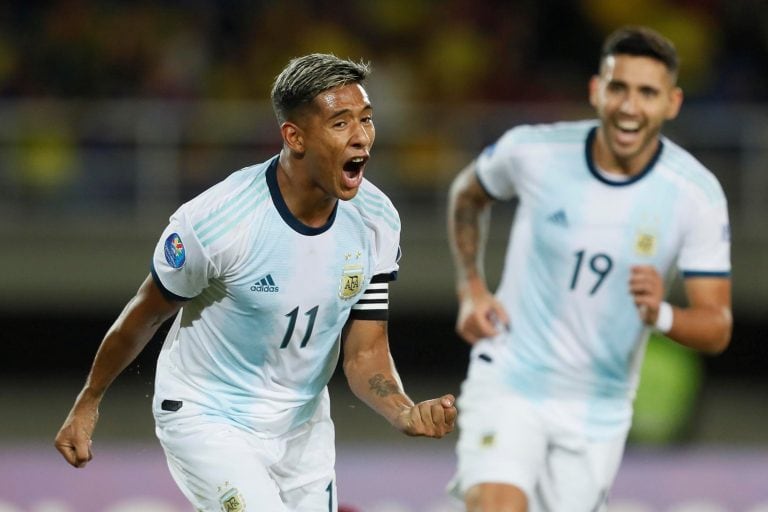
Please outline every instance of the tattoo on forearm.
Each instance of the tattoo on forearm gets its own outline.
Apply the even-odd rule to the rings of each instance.
[[[482,211],[471,199],[459,196],[456,200],[453,216],[454,224],[455,248],[458,259],[459,270],[468,277],[475,273],[479,260],[479,245],[484,236],[482,222],[483,218]]]
[[[401,394],[399,387],[394,381],[388,380],[381,374],[377,374],[370,379],[369,380],[370,390],[374,391],[379,397],[385,397],[394,394]]]

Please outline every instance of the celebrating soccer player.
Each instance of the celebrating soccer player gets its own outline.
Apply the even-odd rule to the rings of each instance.
[[[715,177],[685,150],[660,134],[663,123],[677,116],[684,95],[676,84],[678,61],[675,48],[666,38],[647,28],[626,27],[610,35],[604,43],[597,75],[590,81],[589,98],[598,120],[516,127],[508,131],[454,179],[449,198],[449,234],[457,272],[459,304],[457,331],[472,346],[470,366],[459,400],[458,470],[451,487],[472,512],[593,512],[602,510],[619,465],[632,416],[632,405],[645,343],[653,328],[686,347],[715,354],[727,347],[732,330],[729,223],[725,196]],[[492,202],[519,198],[501,283],[495,295],[489,293],[483,273],[484,232]],[[665,301],[666,281],[674,269],[683,272],[687,306],[674,306]]]

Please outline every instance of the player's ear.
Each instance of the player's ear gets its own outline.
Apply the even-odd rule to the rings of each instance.
[[[283,140],[286,146],[292,151],[301,154],[303,154],[305,150],[304,143],[304,134],[300,127],[290,121],[286,121],[280,127]]]
[[[679,87],[675,87],[669,92],[670,96],[670,103],[667,112],[666,116],[666,120],[671,120],[677,117],[681,107],[683,100],[684,95],[682,89]]]
[[[593,107],[597,108],[599,102],[600,76],[598,75],[593,75],[590,80],[588,88],[589,94],[589,102]]]

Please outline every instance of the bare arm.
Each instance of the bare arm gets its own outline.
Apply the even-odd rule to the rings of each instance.
[[[345,328],[344,337],[344,358],[343,367],[350,388],[357,397],[390,422],[395,428],[408,435],[440,438],[453,430],[456,415],[455,400],[451,394],[416,404],[406,395],[392,358],[389,347],[386,321],[364,320],[351,320]]]
[[[457,333],[472,344],[482,338],[497,335],[497,323],[507,325],[509,320],[504,309],[488,290],[483,265],[492,201],[476,178],[474,162],[460,172],[454,180],[450,188],[448,208],[448,236],[456,271],[457,292],[459,299],[459,313],[456,326]]]
[[[666,335],[684,346],[710,354],[718,354],[725,350],[730,342],[732,329],[731,294],[731,281],[727,278],[705,277],[685,278],[684,287],[688,302],[688,307],[673,306],[673,325]],[[646,324],[654,325],[658,317],[660,304],[663,300],[664,292],[662,279],[653,267],[647,266],[633,267],[630,282],[630,290]]]
[[[98,417],[98,407],[105,392],[114,380],[139,354],[162,324],[180,309],[180,303],[170,301],[164,297],[150,274],[143,282],[134,298],[130,300],[104,337],[95,357],[84,387],[79,393],[71,410],[55,439],[55,446],[69,463],[76,467],[83,467],[92,457],[90,446],[93,433]]]

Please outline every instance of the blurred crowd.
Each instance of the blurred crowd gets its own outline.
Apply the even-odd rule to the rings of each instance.
[[[370,60],[374,64],[375,80],[383,90],[408,100],[442,102],[475,101],[517,101],[583,98],[586,78],[595,70],[600,40],[616,26],[627,23],[651,25],[676,41],[683,60],[682,82],[689,98],[743,100],[768,99],[768,2],[761,0],[410,0],[254,0],[119,1],[56,0],[33,2],[3,2],[0,8],[0,95],[5,98],[24,97],[113,98],[118,97],[266,99],[273,76],[291,56],[314,51],[333,52],[340,56]]]
[[[513,122],[504,106],[512,104],[525,121],[540,120],[547,106],[557,105],[556,118],[567,117],[563,104],[584,105],[579,115],[591,115],[586,101],[588,79],[595,71],[603,37],[622,24],[644,24],[656,28],[676,42],[682,61],[680,81],[688,103],[753,102],[768,100],[768,3],[764,0],[141,0],[44,0],[0,2],[0,115],[5,121],[0,127],[0,212],[5,219],[101,207],[120,213],[120,207],[138,210],[166,195],[164,210],[245,164],[268,156],[280,149],[273,118],[267,103],[273,78],[291,57],[311,52],[331,52],[342,57],[371,61],[374,72],[367,86],[377,111],[377,163],[388,170],[383,176],[394,181],[389,190],[420,195],[403,199],[412,203],[428,202],[469,157]],[[219,110],[203,116],[196,107],[198,100],[213,100]],[[536,105],[535,116],[521,110],[521,104]]]

